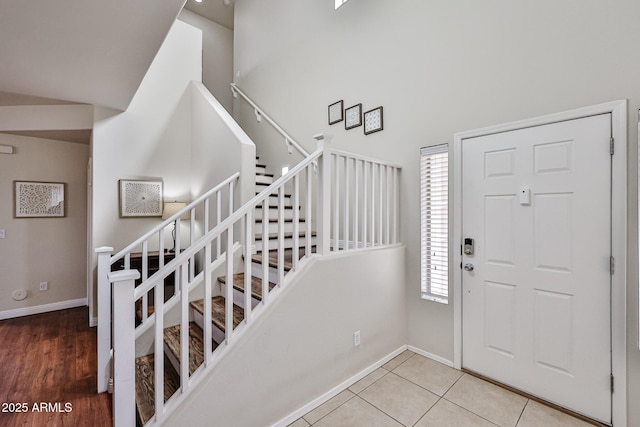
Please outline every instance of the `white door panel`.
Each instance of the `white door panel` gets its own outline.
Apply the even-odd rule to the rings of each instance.
[[[462,140],[462,217],[463,237],[475,239],[475,254],[463,256],[463,264],[474,263],[474,271],[463,273],[463,367],[602,421],[611,422],[610,371],[610,283],[609,258],[611,253],[610,218],[611,159],[609,153],[611,118],[606,114],[586,118]]]

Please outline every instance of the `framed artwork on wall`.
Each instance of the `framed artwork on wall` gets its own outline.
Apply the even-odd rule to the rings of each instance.
[[[354,128],[362,125],[362,104],[360,103],[345,109],[345,128],[346,130]]]
[[[380,106],[364,113],[364,134],[366,135],[383,130],[383,108],[384,107]]]
[[[343,121],[343,99],[332,104],[328,108],[328,118],[329,126],[339,122]]]
[[[161,217],[163,208],[163,182],[160,180],[129,180],[121,179],[119,182],[119,211],[120,217]]]
[[[45,182],[21,181],[14,181],[14,218],[45,218],[66,217],[65,204],[65,183]]]

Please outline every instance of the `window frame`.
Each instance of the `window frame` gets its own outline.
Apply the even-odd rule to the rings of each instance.
[[[449,143],[420,148],[420,220],[421,298],[427,300],[445,304],[449,303],[450,290],[449,269],[450,262],[449,251],[450,186],[449,171],[450,160]],[[439,271],[434,275],[435,270]]]

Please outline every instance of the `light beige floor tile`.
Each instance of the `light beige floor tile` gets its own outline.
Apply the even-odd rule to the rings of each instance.
[[[406,426],[412,426],[438,401],[438,396],[418,386],[411,382],[392,373],[389,373],[362,392],[359,396]]]
[[[288,426],[289,427],[308,427],[311,425],[302,418],[300,418],[293,423]]]
[[[357,394],[359,393],[377,381],[384,376],[390,372],[383,368],[379,368],[374,371],[357,382],[348,388],[353,393]]]
[[[472,376],[466,374],[460,378],[444,397],[448,400],[502,427],[514,427],[516,424],[527,402],[526,398]]]
[[[440,396],[444,395],[451,386],[462,376],[462,372],[446,366],[440,363],[417,354],[392,371],[396,374]]]
[[[395,420],[374,407],[357,396],[356,396],[316,423],[313,427],[402,427],[402,425]]]
[[[397,356],[382,366],[384,368],[391,371],[399,366],[414,355],[415,353],[409,350],[405,350],[405,351],[401,353]]]
[[[496,427],[494,424],[444,399],[440,399],[414,427]]]
[[[541,426],[550,427],[588,427],[592,425],[590,424],[537,402],[529,400],[521,417],[517,425],[519,427],[537,427]]]
[[[348,390],[343,391],[326,402],[303,416],[304,420],[311,424],[317,423],[317,421],[336,409],[355,396],[356,395]]]

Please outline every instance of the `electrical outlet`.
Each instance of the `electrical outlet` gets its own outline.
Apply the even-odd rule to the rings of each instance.
[[[40,291],[47,291],[48,289],[48,282],[44,281],[42,282],[40,282],[39,287]]]
[[[354,332],[353,337],[354,343],[354,347],[358,347],[360,345],[361,341],[361,334],[359,329],[358,331]]]

